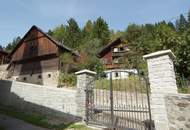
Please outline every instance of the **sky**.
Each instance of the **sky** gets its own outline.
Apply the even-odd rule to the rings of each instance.
[[[153,23],[165,20],[169,21],[169,20],[173,21],[181,14],[186,14],[190,8],[190,0],[0,0],[0,45],[5,46],[10,42],[17,36],[23,36],[29,29],[32,25],[36,25],[45,31],[52,29],[61,24],[67,24],[67,20],[72,17],[77,21],[80,27],[83,27],[87,20],[96,20],[100,16],[104,18],[108,24],[111,29],[118,30],[122,30],[126,29],[129,24],[134,23],[138,24]]]

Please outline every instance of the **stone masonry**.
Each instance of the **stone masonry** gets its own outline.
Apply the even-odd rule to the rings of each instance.
[[[82,119],[85,120],[86,116],[86,90],[90,88],[87,87],[92,87],[91,81],[92,82],[94,79],[95,74],[96,76],[96,72],[91,71],[87,70],[83,70],[75,73],[77,76],[77,93],[76,97],[77,107],[77,114],[78,112],[80,116],[84,118]]]
[[[167,110],[167,114],[169,122],[169,129],[172,130],[190,130],[190,95],[188,94],[171,94],[165,97]]]
[[[161,51],[150,54],[143,56],[144,59],[147,60],[148,68],[148,72],[150,85],[151,93],[151,109],[152,117],[154,121],[156,130],[169,130],[169,123],[167,115],[166,107],[164,98],[166,94],[177,94],[177,89],[175,75],[173,63],[173,61],[175,58],[174,54],[170,51],[172,50],[163,50],[165,51]]]
[[[64,118],[71,119],[75,119],[75,117],[79,117],[80,115],[77,111],[76,95],[77,91],[75,89],[59,88],[44,86],[26,83],[16,81],[12,81],[0,80],[0,104],[2,104],[15,107],[15,108],[23,110],[29,112],[36,112],[46,116],[59,117],[63,119]]]
[[[59,71],[55,71],[57,70],[54,71],[44,72],[30,75],[30,74],[25,75],[13,76],[12,77],[13,80],[20,81],[22,82],[35,84],[47,86],[56,87],[58,86],[59,75]]]
[[[6,79],[7,77],[8,71],[6,70],[8,66],[8,64],[3,64],[5,65],[0,65],[0,79]]]
[[[66,118],[68,120],[72,120],[85,119],[86,109],[86,90],[89,83],[93,80],[96,73],[88,70],[81,70],[83,71],[76,72],[77,78],[77,88],[73,89],[63,88],[58,88],[49,86],[45,86],[39,85],[20,82],[16,81],[0,80],[0,104],[11,106],[28,112],[36,112],[45,115],[49,117],[59,117],[62,119]]]

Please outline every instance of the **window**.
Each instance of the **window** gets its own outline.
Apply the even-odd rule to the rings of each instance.
[[[114,48],[113,52],[114,50],[114,52],[118,52],[118,48]]]
[[[115,77],[119,77],[119,76],[118,72],[115,72]]]
[[[101,60],[103,64],[108,64],[108,60],[107,59],[103,59]]]
[[[38,75],[38,79],[41,79],[43,77],[40,75]]]
[[[28,79],[25,77],[24,76],[23,81],[26,81]]]
[[[64,62],[61,62],[61,66],[62,68],[64,64],[62,63]]]
[[[51,78],[51,74],[48,74],[48,78]]]
[[[114,63],[119,63],[119,59],[118,58],[114,58]]]
[[[124,51],[124,48],[122,47],[120,47],[120,51]]]

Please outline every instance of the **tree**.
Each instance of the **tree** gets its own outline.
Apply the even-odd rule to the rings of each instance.
[[[165,25],[160,25],[156,27],[155,34],[155,51],[167,49],[172,49],[174,51],[177,49],[181,42],[181,40],[179,36],[178,38],[178,34],[172,29],[168,26],[164,24]]]
[[[93,24],[91,20],[88,20],[85,25],[82,31],[83,35],[83,39],[84,37],[91,38],[92,36],[93,28]]]
[[[184,16],[181,14],[180,17],[176,22],[176,28],[178,32],[183,33],[186,29],[188,27],[188,23]]]
[[[93,70],[99,73],[103,71],[103,66],[101,62],[100,61],[100,60],[97,56],[97,54],[101,47],[101,43],[102,44],[100,39],[94,38],[96,39],[91,39],[87,41],[86,42],[86,43],[81,46],[81,52],[83,55],[82,57],[84,58],[85,57],[84,61],[81,62],[80,65],[82,69],[88,69]]]
[[[0,46],[0,50],[3,50],[3,48],[1,44]]]
[[[68,25],[66,27],[66,31],[64,37],[65,37],[64,40],[64,44],[70,47],[75,49],[78,48],[81,42],[81,37],[82,37],[80,28],[79,27],[76,21],[72,18],[67,21]]]
[[[21,39],[19,36],[15,38],[14,38],[12,42],[11,43],[7,43],[9,44],[5,47],[5,49],[7,52],[11,52],[15,47]]]
[[[175,26],[172,22],[168,22],[168,24],[167,24],[171,29],[175,30]]]
[[[61,25],[56,27],[52,32],[48,32],[51,33],[53,38],[62,43],[64,40],[65,35],[66,31],[65,26],[61,24]]]
[[[93,32],[92,36],[94,37],[92,38],[97,38],[101,40],[102,41],[102,45],[105,45],[109,43],[110,37],[110,33],[108,25],[105,20],[101,17],[99,17],[94,23]]]
[[[122,31],[117,31],[111,30],[110,33],[110,41],[114,41],[116,39],[120,37],[124,37],[125,35],[126,34]]]
[[[175,65],[177,70],[177,73],[182,77],[188,78],[190,75],[190,27],[187,32],[182,36],[182,38],[180,46],[179,45],[176,53],[177,60]]]
[[[48,30],[47,34],[51,36],[53,35],[53,31],[52,30]]]
[[[189,28],[190,26],[190,11],[189,9],[188,16],[188,21],[187,19],[188,23]]]

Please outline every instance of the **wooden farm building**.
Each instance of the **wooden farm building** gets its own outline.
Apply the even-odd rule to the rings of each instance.
[[[125,41],[121,38],[117,38],[117,39],[105,46],[98,54],[99,58],[101,58],[101,60],[103,64],[106,69],[116,69],[123,68],[124,60],[125,56],[129,50]]]
[[[37,84],[52,86],[56,86],[58,85],[58,81],[59,71],[62,65],[64,64],[60,63],[59,57],[61,53],[65,53],[65,52],[69,53],[73,55],[73,58],[76,58],[78,55],[73,51],[69,48],[62,44],[56,41],[36,26],[32,26],[31,28],[25,35],[9,55],[10,59],[10,62],[8,68],[8,77],[14,80]]]
[[[108,79],[109,77],[109,73],[112,72],[112,79],[118,79],[127,78],[129,74],[129,72],[136,73],[137,73],[136,69],[130,69],[126,68],[125,62],[127,57],[127,53],[130,51],[125,41],[121,38],[117,38],[117,39],[107,45],[98,53],[98,57],[100,58],[102,63],[103,63],[105,70],[106,68],[105,74],[106,72]]]

